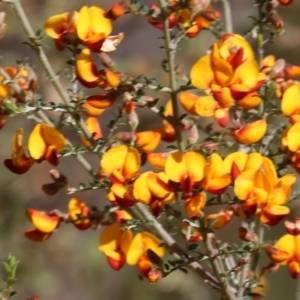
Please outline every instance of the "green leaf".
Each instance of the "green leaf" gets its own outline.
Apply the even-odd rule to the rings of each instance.
[[[191,244],[187,246],[187,248],[190,252],[191,251],[195,250],[199,248],[199,245],[197,244]]]

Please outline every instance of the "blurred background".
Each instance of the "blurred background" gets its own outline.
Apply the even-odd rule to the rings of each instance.
[[[18,273],[18,281],[15,288],[18,293],[14,298],[22,300],[35,295],[40,296],[42,300],[81,300],[85,299],[118,300],[162,300],[207,300],[218,299],[216,294],[208,289],[199,278],[190,271],[188,276],[179,271],[151,286],[146,280],[139,281],[137,268],[126,266],[118,272],[113,271],[108,265],[105,258],[98,250],[98,242],[99,232],[90,230],[82,232],[71,226],[63,226],[45,243],[35,243],[25,239],[23,232],[31,226],[25,215],[25,208],[32,208],[50,210],[56,208],[66,211],[70,196],[61,191],[55,196],[49,197],[41,191],[41,185],[52,181],[48,173],[52,167],[46,161],[35,166],[23,176],[12,174],[4,166],[0,166],[0,261],[4,261],[10,252],[15,254],[20,261]],[[148,77],[156,77],[167,85],[167,79],[160,66],[160,62],[166,57],[163,50],[159,48],[164,42],[159,38],[162,34],[159,30],[148,24],[147,19],[141,16],[125,15],[114,23],[114,33],[124,32],[126,38],[112,55],[120,71],[129,73],[135,76],[144,74]],[[10,7],[1,3],[0,10],[7,13],[7,30],[4,38],[0,40],[0,66],[14,65],[17,59],[27,57],[30,64],[39,76],[40,92],[46,101],[59,101],[57,94],[45,77],[38,60],[28,46],[22,44],[26,39],[22,28]],[[300,22],[299,17],[300,1],[296,0],[292,5],[278,8],[285,23],[286,33],[267,46],[267,53],[274,53],[277,58],[284,58],[290,63],[300,65]],[[84,5],[96,5],[106,9],[110,8],[114,1],[97,0],[66,1],[56,0],[21,0],[35,30],[42,28],[45,21],[49,16],[80,9]],[[203,31],[195,39],[185,39],[177,56],[177,63],[181,65],[181,71],[187,73],[192,65],[208,49],[215,38],[209,31]],[[286,268],[281,268],[278,272],[267,277],[269,289],[267,299],[277,300],[282,299],[300,299],[296,280],[291,279]],[[23,116],[10,119],[0,133],[0,162],[11,156],[11,139],[15,130],[22,126],[28,134],[34,125],[34,121],[26,121]],[[256,15],[256,11],[252,6],[253,1],[231,0],[235,33],[245,34],[252,25],[249,15]],[[70,175],[70,184],[76,186],[81,182],[89,182],[90,178],[73,158],[62,159],[59,169],[66,176]],[[67,67],[65,62],[68,58],[66,52],[58,52],[49,38],[44,38],[43,43],[48,46],[46,50],[54,69],[58,71]],[[100,191],[82,193],[77,196],[88,203],[102,206],[106,204],[105,195]],[[151,113],[141,114],[140,130],[150,129],[159,124],[159,118]],[[220,240],[233,242],[235,225],[231,225],[220,232]],[[276,239],[285,232],[282,225],[267,232],[267,239]],[[107,130],[104,124],[112,118],[112,110],[108,110],[101,118],[104,135]],[[300,213],[297,201],[292,208],[291,220]],[[97,159],[89,158],[96,170],[99,163]],[[73,143],[79,143],[79,139],[70,132]],[[221,10],[221,6],[217,3],[214,7]],[[69,83],[63,77],[66,87]],[[143,1],[145,5],[152,1]]]

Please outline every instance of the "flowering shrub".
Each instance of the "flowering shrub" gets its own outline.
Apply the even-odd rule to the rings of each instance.
[[[12,5],[28,37],[28,42],[60,97],[60,103],[45,103],[38,93],[39,78],[27,62],[0,68],[0,127],[9,126],[9,118],[19,114],[35,120],[36,124],[27,138],[22,127],[17,129],[12,138],[12,155],[3,162],[5,167],[17,175],[25,174],[38,163],[49,163],[57,168],[50,171],[53,182],[43,185],[42,189],[49,197],[64,189],[69,196],[68,211],[27,209],[26,213],[32,228],[25,230],[25,236],[34,242],[44,242],[50,238],[55,245],[55,233],[62,226],[73,226],[80,230],[98,230],[99,249],[112,269],[119,270],[126,264],[136,266],[141,277],[155,283],[177,270],[195,269],[201,278],[220,295],[220,300],[265,299],[265,274],[277,271],[280,265],[287,265],[291,278],[297,278],[300,273],[300,228],[299,217],[294,223],[288,220],[290,213],[289,202],[298,198],[299,193],[293,189],[300,169],[300,101],[300,66],[291,65],[273,55],[265,56],[264,47],[284,32],[284,23],[277,11],[278,5],[289,5],[294,1],[255,0],[253,4],[258,8],[258,16],[253,17],[252,28],[244,37],[241,32],[232,32],[229,1],[222,0],[224,11],[215,10],[210,0],[161,0],[149,6],[130,0],[120,0],[107,10],[96,6],[84,6],[71,13],[65,12],[49,17],[44,23],[44,32],[54,43],[59,55],[69,57],[68,63],[71,67],[69,87],[63,86],[48,60],[40,32],[34,32],[19,0],[2,0]],[[108,53],[122,48],[122,40],[131,32],[112,35],[115,21],[129,13],[145,16],[150,24],[162,31],[166,59],[160,64],[168,76],[169,82],[164,84],[143,74],[137,77],[125,73],[115,65]],[[176,53],[183,39],[195,37],[205,30],[210,30],[217,40],[211,45],[207,45],[207,53],[196,60],[188,74],[182,74],[175,65]],[[68,156],[73,156],[91,176],[91,183],[74,187],[69,184],[72,173],[64,175],[59,171],[59,162]],[[157,114],[162,118],[162,126],[140,131],[138,109]],[[86,205],[82,191],[103,189],[107,196],[105,208]],[[234,220],[240,224],[233,233],[240,242],[229,245],[224,237],[219,242],[218,231]],[[282,226],[283,222],[288,233],[272,243],[264,239],[265,227]],[[105,126],[101,115],[111,107],[118,107],[118,112],[108,125],[109,133],[103,135],[101,127]],[[73,128],[80,138],[80,144],[74,145],[68,140],[66,128]],[[158,107],[158,101],[166,94],[170,100],[162,107]],[[266,265],[260,260],[260,252],[265,252],[270,260]],[[48,116],[49,111],[59,115],[59,122],[53,122]],[[4,36],[4,17],[1,13],[0,32]],[[97,158],[97,166],[89,162],[89,154]],[[174,238],[167,229],[170,224],[176,229]],[[225,27],[219,20],[225,13]],[[206,209],[212,206],[216,209],[213,213]],[[205,128],[201,125],[205,122],[212,122]],[[154,91],[158,94],[157,99],[152,96]]]

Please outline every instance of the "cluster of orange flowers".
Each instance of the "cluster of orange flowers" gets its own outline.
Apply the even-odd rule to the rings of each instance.
[[[93,212],[84,202],[77,198],[70,199],[67,215],[57,211],[45,212],[32,209],[27,209],[27,215],[34,227],[25,233],[28,238],[37,241],[46,241],[62,222],[73,223],[78,229],[83,230],[101,225],[106,226],[99,237],[99,250],[104,253],[111,267],[117,271],[126,263],[138,266],[140,273],[151,281],[158,280],[153,274],[154,265],[149,257],[149,250],[161,258],[165,254],[160,239],[145,230],[137,233],[125,227],[133,218],[128,212],[119,208],[127,208],[139,203],[145,204],[156,218],[162,214],[165,205],[171,205],[181,199],[185,209],[184,213],[190,221],[204,218],[205,224],[213,229],[223,228],[235,215],[244,221],[257,217],[258,221],[274,227],[289,214],[290,210],[286,205],[297,177],[292,174],[278,175],[275,164],[266,152],[257,150],[253,145],[263,146],[262,140],[271,134],[268,130],[267,113],[259,112],[250,118],[248,123],[244,125],[241,108],[248,112],[259,107],[263,103],[262,87],[274,82],[276,96],[281,100],[281,113],[290,119],[291,125],[282,133],[281,150],[287,161],[300,174],[300,83],[294,79],[300,75],[300,67],[291,65],[272,56],[265,57],[259,64],[256,60],[252,47],[244,37],[232,33],[223,35],[204,56],[191,67],[190,77],[194,92],[184,91],[180,93],[179,100],[183,108],[193,116],[214,117],[220,127],[225,127],[235,144],[247,148],[225,155],[214,152],[221,147],[215,142],[198,145],[196,137],[187,150],[174,150],[164,153],[153,153],[161,141],[175,141],[175,124],[170,121],[174,115],[171,100],[165,106],[163,127],[137,133],[138,117],[135,110],[136,106],[143,106],[138,100],[134,101],[129,89],[123,87],[123,75],[106,65],[104,69],[99,70],[92,54],[114,51],[123,38],[122,34],[111,36],[113,21],[127,12],[128,7],[120,2],[107,11],[95,6],[81,8],[80,12],[66,13],[50,17],[45,24],[45,33],[53,39],[58,50],[79,49],[75,65],[77,79],[85,88],[100,88],[103,92],[88,97],[81,106],[81,112],[87,116],[86,124],[95,142],[103,137],[98,118],[105,110],[115,104],[122,95],[123,99],[121,107],[128,117],[133,132],[120,132],[115,136],[118,141],[106,147],[99,164],[99,183],[107,182],[107,200],[118,209],[111,213],[109,221],[100,216],[92,218]],[[13,137],[11,158],[4,161],[5,166],[16,174],[24,174],[36,163],[45,160],[55,166],[59,164],[59,155],[68,145],[62,132],[44,123],[35,126],[29,137],[27,145],[23,145],[23,129],[18,129]],[[195,37],[203,28],[207,28],[221,15],[210,6],[210,1],[186,1],[183,7],[181,1],[171,0],[165,11],[170,28],[179,27],[189,37]],[[299,237],[299,219],[294,225],[286,223],[288,233],[277,242],[269,256],[275,263],[288,263],[291,274],[295,277],[300,274]],[[30,69],[23,68],[19,70],[6,68],[5,73],[20,86],[22,92],[32,91],[35,82],[29,75]],[[204,210],[213,194],[218,196],[228,193],[233,200],[226,203],[226,207],[214,214],[205,215]],[[195,225],[187,236],[188,223],[181,221],[181,231],[191,243],[202,239],[200,231]],[[12,93],[11,85],[4,83],[5,79],[0,71],[0,100],[19,96]],[[162,8],[153,3],[149,22],[159,28],[163,27],[161,17]],[[158,170],[144,172],[140,170],[147,162]],[[179,130],[192,130],[193,126],[182,121]],[[83,144],[88,150],[94,146],[88,140],[82,139]],[[280,4],[287,5],[293,2],[281,0]]]

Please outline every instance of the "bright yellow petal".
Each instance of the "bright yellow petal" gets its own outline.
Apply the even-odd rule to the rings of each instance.
[[[139,153],[137,149],[133,147],[128,147],[128,151],[124,162],[123,169],[123,174],[126,179],[130,179],[135,176],[138,172],[141,166],[141,158]]]
[[[134,184],[133,193],[134,198],[138,201],[142,202],[146,204],[150,204],[150,203],[152,196],[147,184],[147,180],[148,176],[151,172],[144,172],[139,178],[135,180]]]
[[[190,74],[191,81],[193,85],[194,86],[199,89],[208,89],[213,81],[214,77],[213,71],[211,65],[211,59],[210,55],[205,55],[196,62],[192,68]]]
[[[134,265],[138,263],[144,252],[144,246],[143,242],[142,233],[138,233],[133,239],[129,247],[128,248],[126,256],[126,260],[129,265]]]
[[[69,20],[69,13],[65,13],[61,14],[52,16],[46,20],[46,22],[44,26],[45,33],[50,37],[54,39],[58,39],[61,37],[60,36],[66,28],[68,24]]]
[[[115,223],[106,227],[101,233],[99,239],[99,245],[98,249],[105,254],[107,252],[112,250],[114,251],[119,247],[121,235],[122,233],[121,229],[121,225],[117,223]]]
[[[287,116],[292,116],[292,115],[297,113],[297,112],[300,108],[300,86],[298,85],[292,85],[285,90],[281,103],[281,109],[284,115]]]
[[[46,153],[47,145],[44,139],[42,132],[42,124],[37,124],[31,133],[29,137],[28,144],[28,149],[30,153],[31,157],[32,157],[37,160],[38,160],[44,157],[45,153]]]
[[[106,174],[108,175],[112,174],[113,170],[117,169],[120,170],[122,169],[128,152],[128,147],[124,145],[118,145],[120,146],[113,147],[108,150],[103,156],[100,163],[102,171]]]

